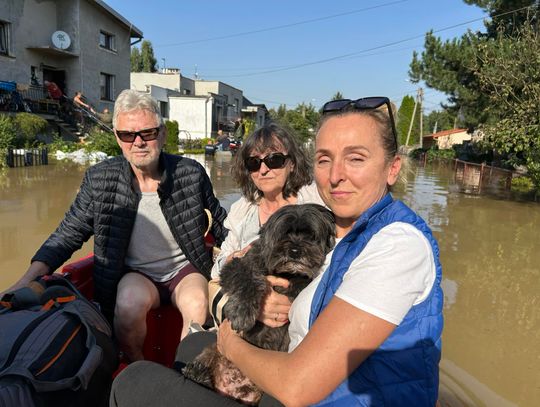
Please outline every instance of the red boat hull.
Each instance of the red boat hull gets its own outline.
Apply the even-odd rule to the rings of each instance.
[[[182,326],[182,317],[176,308],[169,304],[150,311],[147,315],[147,334],[143,349],[143,353],[146,359],[171,367],[173,363],[177,347],[180,341]],[[68,278],[79,289],[83,295],[89,299],[93,299],[93,255],[89,255],[63,267],[61,274]]]

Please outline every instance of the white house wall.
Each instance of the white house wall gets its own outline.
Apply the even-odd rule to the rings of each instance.
[[[131,72],[131,88],[142,92],[146,92],[146,86],[154,85],[159,86],[163,88],[180,91],[181,85],[181,75],[179,74],[145,73],[143,72]]]
[[[169,118],[178,122],[179,132],[179,138],[184,139],[188,138],[195,139],[210,137],[211,133],[212,115],[212,98],[169,97]]]

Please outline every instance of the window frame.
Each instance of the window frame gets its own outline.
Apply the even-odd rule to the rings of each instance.
[[[11,23],[0,19],[0,56],[12,56],[11,49]],[[1,48],[2,44],[4,44],[4,49]]]
[[[115,100],[115,75],[109,74],[104,72],[100,72],[100,100],[107,101],[111,101],[111,102]]]
[[[104,30],[100,30],[98,44],[100,48],[106,50],[110,51],[115,52],[117,51],[116,46],[116,36],[113,34]],[[102,38],[104,38],[103,44],[102,42]]]

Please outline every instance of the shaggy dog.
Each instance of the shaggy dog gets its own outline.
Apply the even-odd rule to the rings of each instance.
[[[290,283],[288,288],[275,287],[276,291],[288,296],[291,301],[318,275],[326,256],[333,248],[335,241],[335,229],[333,214],[321,205],[311,204],[285,206],[275,212],[261,229],[259,238],[242,258],[235,258],[223,268],[220,278],[221,291],[229,297],[223,310],[225,315],[231,322],[232,328],[241,333],[244,339],[252,344],[261,348],[287,352],[289,343],[288,324],[278,328],[271,328],[257,320],[262,301],[268,289],[266,276],[272,275],[288,279]],[[247,378],[228,360],[222,356],[215,345],[206,349],[182,370],[185,376],[218,392],[248,404],[257,404],[262,394],[261,390]]]

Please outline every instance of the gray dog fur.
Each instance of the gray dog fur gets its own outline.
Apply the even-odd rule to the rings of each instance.
[[[274,287],[276,291],[288,296],[291,301],[318,275],[327,255],[333,248],[335,241],[335,227],[333,214],[323,206],[315,204],[285,206],[274,213],[261,229],[259,238],[243,258],[235,258],[224,267],[219,278],[222,292],[230,298],[224,308],[224,316],[231,321],[232,328],[241,333],[244,339],[258,347],[272,350],[287,351],[289,342],[288,324],[278,328],[271,328],[257,320],[262,302],[268,288],[266,276],[273,275],[290,280],[289,288]],[[248,379],[229,361],[220,354],[215,345],[206,349],[183,369],[184,376],[228,396],[249,404],[257,404],[262,394],[255,384]]]

